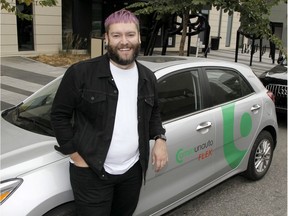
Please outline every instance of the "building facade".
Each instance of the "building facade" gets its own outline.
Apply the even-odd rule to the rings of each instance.
[[[9,56],[32,55],[56,53],[62,49],[62,21],[61,2],[60,0],[56,7],[43,7],[39,5],[34,4],[29,7],[23,4],[17,6],[21,11],[33,15],[33,20],[29,21],[25,20],[22,20],[12,13],[9,13],[3,10],[1,12],[1,42],[0,46],[1,52],[1,56]],[[15,4],[15,1],[11,1],[11,4]]]
[[[278,36],[282,41],[283,43],[283,45],[286,49],[286,53],[287,51],[287,4],[283,3],[282,4],[272,7],[270,18],[271,22],[274,27],[274,34]]]
[[[0,24],[1,22],[1,56],[30,56],[42,54],[53,54],[70,49],[85,50],[91,51],[91,38],[102,38],[104,31],[104,19],[111,13],[137,1],[136,0],[58,0],[57,6],[51,7],[43,7],[37,4],[37,0],[29,7],[23,4],[17,5],[18,9],[26,13],[33,15],[32,21],[22,20],[13,14],[2,10]],[[207,17],[211,29],[209,37],[219,37],[219,49],[234,49],[236,45],[236,36],[239,26],[240,13],[234,13],[230,16],[222,11],[218,11],[214,8],[201,11]],[[275,24],[275,34],[282,39],[285,47],[287,46],[287,4],[275,6],[272,11],[271,22]],[[180,36],[171,37],[167,50],[170,51],[179,51]],[[196,46],[198,41],[203,39],[203,33],[198,35],[192,36],[190,46]],[[155,50],[161,50],[162,42],[161,30],[159,32]],[[149,23],[151,17],[147,16],[140,19],[141,24]],[[145,44],[145,35],[143,34],[142,42]],[[11,5],[16,3],[11,0]],[[265,43],[269,46],[268,42]]]

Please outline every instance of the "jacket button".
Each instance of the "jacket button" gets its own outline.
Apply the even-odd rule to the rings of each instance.
[[[114,90],[114,93],[117,94],[117,90]]]
[[[91,100],[94,100],[95,99],[93,95],[91,98]]]

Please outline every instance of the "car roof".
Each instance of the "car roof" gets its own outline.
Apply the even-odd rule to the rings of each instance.
[[[191,63],[191,61],[195,61],[193,57],[193,59],[187,59],[187,57],[173,56],[139,56],[137,59],[138,61],[147,67],[151,70],[155,72],[156,71],[162,69],[166,67],[182,64],[187,63]]]
[[[239,70],[240,69],[246,68],[252,69],[245,65],[238,63],[219,60],[204,58],[191,57],[181,56],[139,56],[137,59],[140,63],[147,67],[154,72],[169,67],[177,65],[182,65],[189,64],[189,67],[193,67],[193,66],[197,67],[202,66],[211,66],[230,67],[235,68]]]

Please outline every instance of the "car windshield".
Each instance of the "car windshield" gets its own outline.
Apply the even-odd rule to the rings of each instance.
[[[57,78],[49,84],[32,95],[19,105],[10,109],[3,111],[2,116],[4,119],[17,126],[30,131],[41,134],[50,136],[54,136],[54,133],[51,127],[50,120],[50,114],[51,108],[56,92],[61,81],[61,78]]]

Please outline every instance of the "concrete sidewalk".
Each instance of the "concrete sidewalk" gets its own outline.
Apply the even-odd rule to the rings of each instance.
[[[1,57],[1,72],[2,70],[2,66],[7,66],[4,68],[8,68],[32,72],[39,74],[57,77],[65,72],[67,68],[59,67],[54,67],[43,63],[38,61],[36,61],[26,57],[17,56],[14,56],[10,57]]]
[[[241,53],[241,51],[239,48],[237,63],[245,64],[246,65],[252,68],[252,69],[255,73],[258,76],[264,72],[276,66],[276,59],[274,64],[273,65],[272,60],[273,59],[269,58],[269,50],[265,52],[262,56],[261,63],[260,60],[259,51],[254,54],[253,57],[252,62],[252,66],[250,66],[250,53]],[[207,55],[207,59],[215,59],[227,61],[231,62],[235,62],[235,49],[223,49],[219,50],[210,50],[210,51]],[[178,55],[178,52],[174,51],[176,52],[167,52],[167,55]],[[200,58],[204,58],[204,53],[199,53],[198,57]],[[153,52],[158,55],[161,54],[161,53],[162,52],[158,51]],[[276,53],[275,57],[277,60],[278,56],[278,53]],[[195,54],[190,54],[191,58],[195,56]]]
[[[274,64],[273,65],[272,60],[273,59],[269,58],[269,52],[266,51],[262,56],[261,63],[260,60],[259,51],[254,54],[253,57],[252,62],[252,66],[250,66],[250,53],[242,53],[239,49],[237,63],[245,64],[246,65],[251,67],[252,69],[258,76],[264,72],[272,68],[277,65],[277,62],[278,54],[274,55],[276,59]],[[209,54],[208,52],[207,58],[226,60],[225,61],[235,62],[235,50],[211,50]]]
[[[31,59],[26,57],[15,56],[11,57],[2,57],[1,60],[1,110],[8,108],[19,103],[46,84],[62,74],[66,71],[66,68],[56,67],[51,66]]]
[[[45,75],[56,77],[64,73],[67,68],[61,67],[55,67],[36,61],[26,57],[14,56],[12,57],[1,57],[1,65],[8,67],[12,69],[13,68],[20,70],[28,71],[40,74]],[[260,63],[259,52],[256,52],[253,56],[253,60],[251,68],[258,76],[267,70],[271,69],[273,67],[277,64],[273,64],[268,52],[264,53],[262,57],[262,61]],[[208,59],[216,59],[228,61],[235,62],[235,50],[229,49],[225,50],[210,50],[207,56]],[[238,58],[238,63],[241,63],[250,66],[250,54],[242,54],[239,49]],[[167,55],[178,55],[178,52],[167,52]],[[204,57],[203,53],[199,53],[198,58]],[[159,55],[160,52],[155,51],[153,55]],[[190,54],[191,58],[196,55]],[[278,56],[276,53],[276,59]]]

